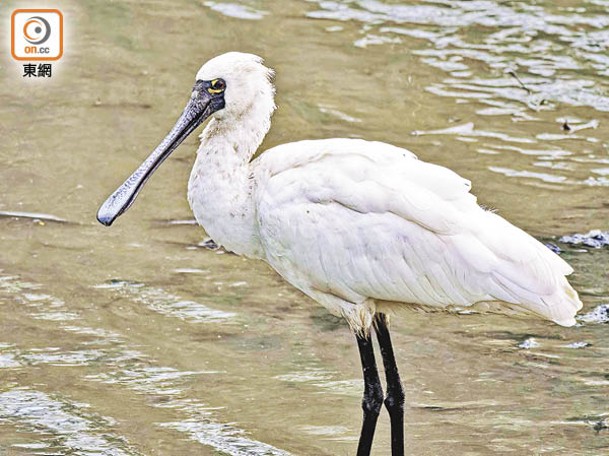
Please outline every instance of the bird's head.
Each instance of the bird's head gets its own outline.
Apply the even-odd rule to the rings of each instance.
[[[273,104],[274,89],[271,81],[274,73],[272,70],[263,65],[263,59],[253,54],[230,52],[216,57],[208,61],[201,67],[196,76],[196,83],[193,92],[193,98],[196,94],[205,98],[209,95],[211,102],[224,106],[214,111],[214,117],[220,120],[236,120],[261,104]],[[203,88],[203,94],[198,88]]]
[[[98,211],[97,218],[100,223],[108,226],[131,206],[144,184],[160,165],[183,141],[189,135],[207,119],[212,116],[219,122],[228,125],[236,124],[249,114],[263,121],[265,112],[267,121],[274,108],[274,89],[271,81],[273,74],[272,70],[264,66],[262,58],[252,54],[230,52],[216,57],[205,63],[198,72],[190,98],[183,112],[174,126],[164,139],[137,170],[104,202]]]

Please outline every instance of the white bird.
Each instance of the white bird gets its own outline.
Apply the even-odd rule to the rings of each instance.
[[[371,328],[377,333],[387,378],[387,396],[384,401],[391,418],[393,456],[404,454],[403,419],[404,396],[389,336],[387,313],[413,305],[440,308],[464,307],[518,309],[551,320],[560,325],[571,326],[583,303],[565,278],[573,269],[562,259],[525,232],[477,204],[469,182],[448,169],[419,160],[410,151],[384,143],[352,139],[308,140],[277,146],[252,159],[270,127],[271,117],[275,109],[273,73],[258,56],[230,51],[207,62],[199,70],[189,103],[169,134],[131,177],[108,198],[98,212],[98,221],[108,226],[131,205],[148,177],[175,148],[208,117],[188,186],[188,199],[197,221],[218,244],[232,252],[268,262],[285,280],[336,315],[345,317],[357,338],[365,381],[363,402],[364,418],[357,454],[368,456],[383,396],[371,341]]]

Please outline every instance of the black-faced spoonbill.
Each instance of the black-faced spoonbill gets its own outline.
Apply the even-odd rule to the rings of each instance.
[[[467,181],[446,168],[420,161],[410,151],[383,143],[352,139],[305,140],[275,147],[251,160],[269,129],[274,106],[273,72],[255,55],[232,52],[208,60],[199,70],[190,100],[172,130],[146,160],[102,205],[96,218],[108,226],[131,205],[146,181],[159,165],[192,132],[208,118],[189,183],[188,200],[198,222],[216,242],[234,253],[265,261],[288,282],[350,324],[357,341],[364,375],[363,422],[357,452],[359,456],[369,455],[376,424],[383,401],[390,415],[393,456],[404,455],[404,394],[390,339],[387,313],[413,304],[441,308],[464,307],[501,307],[524,310],[568,327],[575,323],[574,315],[582,306],[578,295],[565,278],[573,268],[535,239],[497,215],[479,207]],[[386,374],[387,394],[384,399],[370,336],[373,328],[378,339]]]

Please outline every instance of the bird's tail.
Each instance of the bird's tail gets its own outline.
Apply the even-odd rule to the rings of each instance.
[[[564,276],[561,286],[553,295],[542,298],[547,307],[548,312],[543,315],[545,317],[562,326],[571,327],[576,324],[575,315],[581,309],[583,305],[577,293]]]

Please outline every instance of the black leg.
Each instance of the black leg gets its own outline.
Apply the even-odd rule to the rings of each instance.
[[[379,313],[375,315],[374,323],[385,369],[387,385],[387,395],[384,402],[390,416],[391,428],[392,456],[404,456],[404,406],[405,396],[394,355],[389,330],[387,324],[387,315]]]
[[[359,350],[365,385],[362,403],[363,413],[363,422],[357,452],[357,456],[369,456],[379,413],[382,406],[383,398],[383,393],[381,384],[376,365],[371,337],[369,333],[367,336],[356,335]]]

